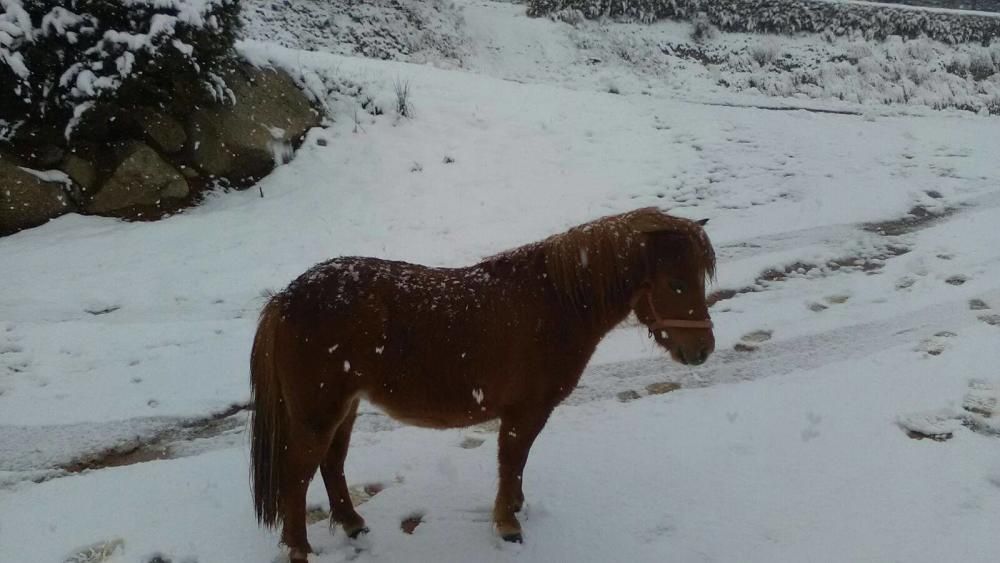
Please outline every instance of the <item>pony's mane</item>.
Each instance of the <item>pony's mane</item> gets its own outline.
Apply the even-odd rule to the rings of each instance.
[[[713,248],[705,232],[697,222],[668,215],[654,206],[620,214],[603,217],[540,241],[490,258],[489,262],[541,253],[546,275],[560,295],[571,303],[593,307],[599,315],[629,297],[635,286],[650,271],[649,254],[646,244],[650,232],[667,232],[687,237],[691,245],[691,258],[703,279],[714,277],[716,262]]]

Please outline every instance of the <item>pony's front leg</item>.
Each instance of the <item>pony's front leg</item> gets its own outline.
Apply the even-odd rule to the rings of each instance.
[[[506,541],[519,543],[523,541],[521,527],[515,513],[521,510],[524,501],[523,488],[523,471],[533,442],[546,423],[552,407],[527,412],[521,411],[503,414],[498,440],[499,474],[499,484],[494,509],[494,522],[501,537]]]

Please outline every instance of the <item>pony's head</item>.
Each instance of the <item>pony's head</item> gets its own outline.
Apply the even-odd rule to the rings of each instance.
[[[714,251],[703,229],[708,220],[692,221],[670,217],[664,221],[644,226],[647,265],[645,277],[640,283],[631,300],[633,311],[659,345],[668,351],[674,360],[686,365],[701,365],[714,350],[715,341],[706,300],[706,282],[714,275],[715,265]]]
[[[675,360],[685,364],[702,364],[714,349],[714,338],[706,304],[705,284],[715,273],[715,254],[703,227],[705,222],[674,217],[652,206],[595,220],[531,246],[543,250],[546,274],[564,303],[608,330],[607,321],[617,325],[627,313],[623,308],[631,309],[660,345],[667,349]]]

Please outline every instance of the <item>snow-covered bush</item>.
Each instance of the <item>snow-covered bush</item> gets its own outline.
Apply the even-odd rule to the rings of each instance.
[[[176,91],[180,84],[199,84],[204,87],[202,92],[184,92],[185,97],[222,97],[228,92],[220,72],[231,60],[233,44],[239,29],[239,0],[0,0],[0,119],[11,121],[40,121],[50,126],[70,126],[98,102],[113,101],[127,107],[131,98],[147,106],[168,102],[180,94]]]
[[[762,42],[752,45],[749,50],[750,57],[762,67],[772,63],[777,60],[780,54],[780,47],[773,41],[762,41]]]
[[[586,19],[584,15],[580,10],[574,9],[565,9],[550,13],[549,16],[551,20],[563,22],[573,26],[576,26],[580,24]]]
[[[692,17],[692,40],[699,42],[714,39],[718,34],[718,30],[712,23],[707,14],[703,12],[699,12]]]
[[[856,42],[849,45],[846,50],[846,58],[853,63],[857,63],[862,60],[872,56],[872,49],[866,44],[862,42]]]
[[[576,9],[589,18],[609,17],[646,23],[665,18],[688,20],[703,12],[710,22],[724,31],[783,33],[812,32],[851,37],[861,36],[868,39],[883,39],[890,36],[913,38],[924,36],[947,43],[977,42],[988,44],[1000,35],[1000,16],[924,10],[873,4],[841,2],[822,0],[528,0],[528,15],[539,16],[566,9]]]
[[[997,71],[997,67],[994,63],[990,53],[986,48],[980,48],[975,50],[969,55],[969,60],[968,70],[974,80],[982,80],[993,75]]]
[[[691,57],[695,59],[716,59],[720,51],[728,54],[717,68],[720,84],[738,91],[755,90],[768,95],[835,99],[864,104],[900,104],[921,105],[939,109],[950,108],[995,114],[1000,113],[1000,74],[992,61],[992,51],[978,45],[952,46],[925,40],[904,41],[898,38],[883,42],[840,42],[821,49],[792,49],[784,56],[773,59],[781,63],[763,67],[760,43],[748,37],[744,50],[730,51],[730,47],[704,47],[706,52]]]
[[[365,57],[421,63],[431,62],[448,66],[460,66],[467,55],[470,42],[466,34],[462,7],[449,0],[241,0],[245,36],[251,39],[272,42],[295,49],[314,50],[349,55],[357,54]]]

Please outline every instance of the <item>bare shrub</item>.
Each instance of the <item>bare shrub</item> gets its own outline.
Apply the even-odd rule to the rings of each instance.
[[[405,118],[413,118],[413,108],[410,102],[410,85],[409,81],[401,80],[397,79],[394,84],[395,100],[395,105],[397,116]]]

